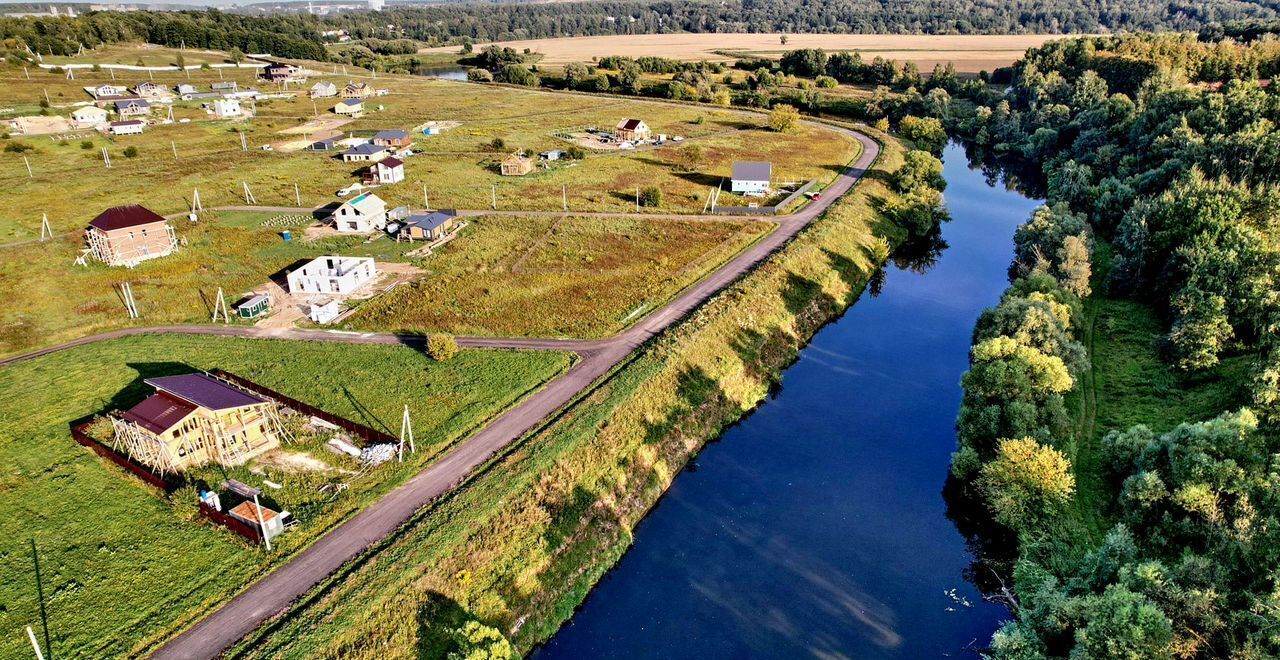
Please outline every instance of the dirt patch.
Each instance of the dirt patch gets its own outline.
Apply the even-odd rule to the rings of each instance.
[[[332,471],[332,467],[308,454],[281,450],[274,450],[257,457],[256,461],[259,465],[281,470],[287,472],[323,472]]]
[[[29,135],[44,135],[64,133],[72,130],[72,125],[66,118],[54,116],[28,116],[15,118],[17,126],[22,133]]]
[[[340,133],[339,129],[354,120],[353,119],[337,117],[320,117],[308,121],[297,126],[278,131],[278,134],[285,135],[316,135],[323,131],[328,131]]]

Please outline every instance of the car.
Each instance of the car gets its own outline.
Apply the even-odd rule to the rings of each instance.
[[[346,196],[364,189],[365,185],[358,183],[354,183],[336,192],[337,196],[342,197]]]
[[[272,145],[268,144],[264,144],[261,148],[265,151],[273,151],[273,149]]]

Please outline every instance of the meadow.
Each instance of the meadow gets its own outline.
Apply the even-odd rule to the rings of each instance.
[[[522,50],[528,48],[542,57],[539,64],[560,65],[572,62],[588,62],[611,54],[638,57],[653,55],[682,60],[730,61],[744,57],[780,57],[786,50],[802,48],[821,48],[830,52],[858,51],[867,59],[878,56],[902,62],[914,62],[926,73],[937,63],[953,62],[959,72],[972,74],[1009,65],[1021,57],[1027,48],[1038,46],[1062,35],[899,35],[877,34],[787,34],[785,45],[778,33],[677,33],[665,34],[573,37],[502,42],[498,45]],[[458,47],[424,48],[423,53],[456,52]],[[477,50],[488,44],[478,44]]]
[[[171,48],[152,44],[135,44],[117,43],[99,45],[96,49],[87,50],[82,54],[71,56],[46,55],[43,60],[44,64],[60,65],[85,62],[133,66],[139,65],[151,67],[176,65],[180,56],[186,66],[227,63],[231,61],[225,52],[212,50]]]
[[[610,336],[654,309],[773,229],[772,223],[750,219],[696,220],[670,219],[490,216],[471,220],[461,237],[421,262],[428,274],[366,304],[347,322],[352,328],[418,332],[432,330],[468,335],[594,337]]]
[[[133,656],[281,562],[329,528],[432,462],[441,452],[570,366],[571,357],[565,353],[465,350],[446,363],[435,362],[412,348],[162,335],[118,339],[45,356],[0,369],[0,416],[9,421],[0,432],[0,556],[0,624],[14,633],[0,638],[0,657],[17,657],[29,651],[25,637],[16,633],[29,624],[40,630],[30,540],[36,541],[53,646],[56,655]],[[402,405],[410,405],[418,449],[401,464],[385,464],[360,477],[345,473],[330,478],[349,487],[321,503],[312,492],[303,510],[319,512],[276,540],[272,553],[250,546],[223,529],[187,519],[158,492],[75,443],[69,435],[69,422],[134,404],[150,393],[142,378],[219,367],[373,428],[398,435]],[[288,487],[277,496],[286,507],[297,503]],[[268,478],[286,480],[290,475],[272,471]],[[246,479],[241,468],[230,473]]]
[[[399,536],[348,574],[334,577],[278,625],[243,642],[232,655],[256,658],[333,658],[442,657],[450,651],[449,629],[476,619],[508,636],[522,654],[552,634],[628,547],[633,529],[693,454],[765,397],[776,376],[815,331],[859,298],[869,277],[901,233],[873,210],[871,200],[892,197],[886,174],[902,163],[902,149],[897,142],[880,135],[886,143],[878,165],[858,186],[772,259],[718,296],[643,352],[564,415],[496,461],[486,471],[426,511]]]

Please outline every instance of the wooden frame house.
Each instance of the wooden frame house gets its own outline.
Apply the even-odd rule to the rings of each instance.
[[[197,373],[146,379],[145,383],[156,389],[154,394],[112,420],[115,431],[114,443],[137,461],[162,472],[179,472],[211,462],[223,465],[238,465],[259,454],[279,446],[283,431],[276,403],[205,374]]]
[[[504,176],[523,176],[533,171],[534,167],[533,160],[518,153],[513,153],[504,159],[500,165],[500,173]]]

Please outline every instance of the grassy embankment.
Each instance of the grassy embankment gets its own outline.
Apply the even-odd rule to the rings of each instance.
[[[37,541],[50,630],[56,654],[95,657],[133,654],[229,596],[340,521],[432,462],[440,453],[525,395],[568,368],[571,358],[564,353],[468,350],[441,364],[410,348],[160,335],[128,338],[64,351],[0,369],[0,460],[0,557],[0,625],[14,633],[0,637],[0,657],[16,657],[29,651],[21,628],[40,623],[28,541]],[[186,519],[157,492],[73,442],[67,429],[70,421],[135,403],[150,392],[142,378],[216,367],[242,375],[321,408],[394,435],[398,433],[402,405],[410,404],[418,450],[403,464],[385,464],[364,475],[334,471],[318,475],[273,469],[250,480],[269,478],[286,485],[270,494],[288,508],[319,511],[281,538],[271,554],[250,546],[223,530]],[[307,495],[329,502],[289,502],[292,480],[347,482],[346,491],[326,497]]]
[[[254,657],[441,657],[443,630],[475,617],[509,635],[522,652],[550,636],[629,546],[634,528],[684,465],[708,441],[759,404],[778,375],[812,334],[855,301],[877,264],[875,248],[880,236],[894,237],[898,231],[871,209],[871,200],[890,196],[884,175],[901,163],[902,147],[890,139],[875,170],[849,195],[781,252],[638,355],[563,416],[500,459],[458,491],[427,510],[398,537],[332,581],[274,627],[240,645],[236,654]]]
[[[1247,404],[1250,360],[1247,356],[1226,357],[1220,365],[1191,379],[1181,374],[1161,355],[1167,328],[1154,309],[1138,301],[1109,296],[1105,289],[1112,258],[1112,247],[1100,240],[1094,251],[1094,294],[1085,300],[1082,340],[1090,354],[1091,370],[1081,376],[1082,384],[1071,397],[1077,420],[1074,446],[1069,454],[1077,479],[1074,524],[1087,533],[1080,537],[1082,547],[1098,542],[1115,522],[1109,514],[1116,494],[1107,482],[1101,455],[1101,440],[1109,431],[1126,429],[1142,423],[1157,433],[1167,432],[1182,422],[1204,421]]]

